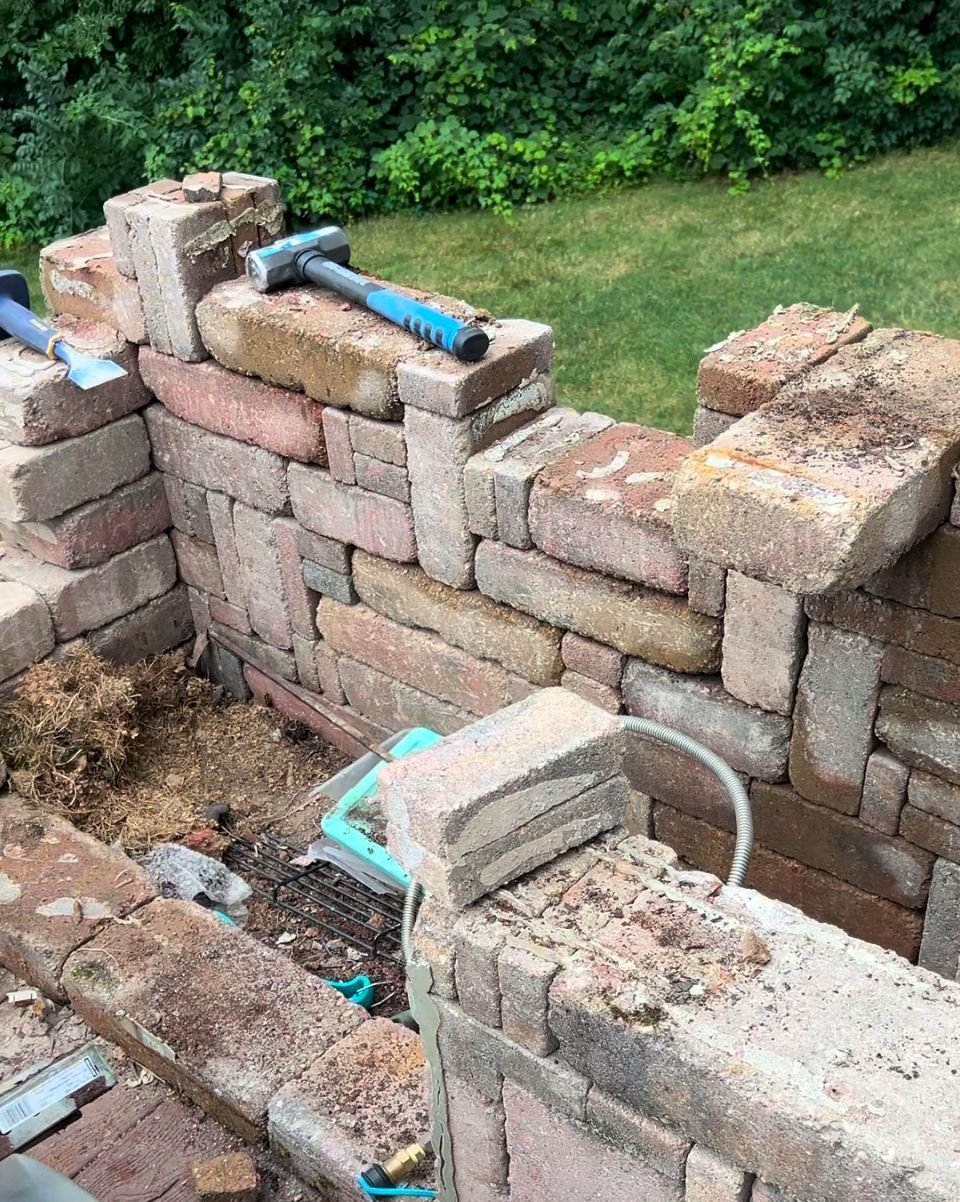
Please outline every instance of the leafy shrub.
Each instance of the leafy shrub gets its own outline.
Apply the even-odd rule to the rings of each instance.
[[[831,173],[879,151],[934,142],[960,131],[960,1],[952,0],[868,0],[852,5],[811,4],[806,0],[474,0],[469,4],[437,0],[62,0],[3,0],[5,37],[0,46],[0,243],[42,238],[97,222],[104,197],[152,177],[224,165],[279,175],[293,213],[302,219],[413,207],[479,205],[493,209],[640,180],[654,173],[682,176],[722,172],[739,189],[757,172],[816,165]]]

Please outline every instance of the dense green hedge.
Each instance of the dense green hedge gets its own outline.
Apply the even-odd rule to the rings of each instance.
[[[652,173],[683,175],[725,171],[737,187],[758,171],[816,164],[828,170],[886,149],[936,141],[960,130],[960,0],[856,0],[852,3],[798,0],[581,0],[368,0],[0,0],[0,242],[40,238],[95,222],[103,197],[150,177],[224,165],[280,175],[293,210],[304,218],[418,206],[481,205],[496,208],[643,179]]]

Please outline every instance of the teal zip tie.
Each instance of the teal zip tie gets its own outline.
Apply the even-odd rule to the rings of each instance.
[[[402,1187],[386,1188],[372,1186],[365,1181],[364,1177],[360,1175],[357,1180],[359,1186],[369,1197],[403,1197],[426,1198],[437,1198],[437,1191],[430,1189],[423,1189]]]

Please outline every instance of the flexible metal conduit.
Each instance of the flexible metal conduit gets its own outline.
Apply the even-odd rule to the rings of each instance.
[[[412,957],[412,944],[413,930],[424,894],[423,888],[415,879],[411,879],[406,891],[402,913],[400,937],[401,941],[401,949],[405,964],[409,964]]]
[[[652,720],[623,715],[620,720],[626,730],[667,744],[696,760],[712,772],[724,787],[730,799],[735,816],[736,836],[731,868],[727,880],[730,885],[742,885],[748,869],[753,843],[753,825],[750,799],[739,778],[726,762],[708,748],[681,732]]]

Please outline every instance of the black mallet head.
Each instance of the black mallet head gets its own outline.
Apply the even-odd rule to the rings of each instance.
[[[348,265],[350,258],[350,246],[346,234],[340,227],[332,225],[317,230],[294,235],[249,253],[246,257],[246,269],[248,277],[257,291],[264,293],[303,282],[303,275],[298,262],[302,256],[317,254],[341,266]]]

